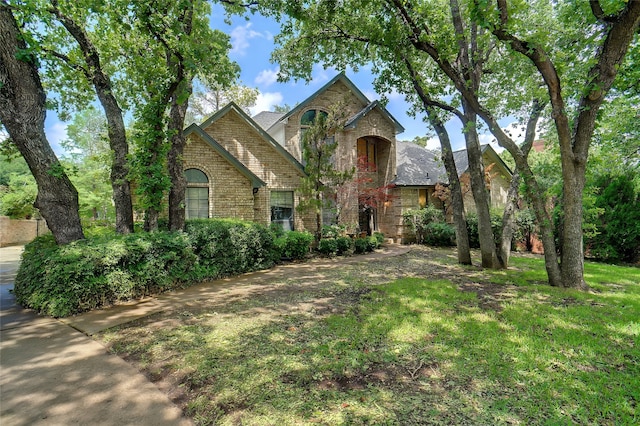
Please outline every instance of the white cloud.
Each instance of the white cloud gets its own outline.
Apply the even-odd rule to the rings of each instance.
[[[255,84],[262,85],[265,87],[267,87],[277,82],[278,75],[279,71],[279,67],[272,70],[262,70],[255,79],[254,82]]]
[[[252,23],[248,22],[245,26],[238,26],[233,29],[230,34],[232,46],[231,53],[242,56],[246,55],[246,51],[249,47],[249,40],[256,38],[264,38],[269,39],[272,37],[270,33],[261,33],[251,29]]]
[[[263,111],[267,111],[271,110],[273,106],[282,104],[283,98],[282,94],[279,92],[264,92],[259,94],[257,98],[256,105],[250,109],[251,115],[254,115],[258,113]]]

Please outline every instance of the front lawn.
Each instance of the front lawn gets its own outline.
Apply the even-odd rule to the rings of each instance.
[[[636,424],[640,423],[640,269],[587,263],[585,276],[594,291],[585,293],[541,285],[544,275],[542,258],[515,255],[510,271],[483,271],[475,267],[457,267],[453,250],[415,247],[407,254],[394,258],[359,263],[329,262],[322,268],[303,266],[283,275],[265,276],[242,297],[236,293],[173,309],[106,332],[101,337],[115,353],[134,363],[173,398],[197,424],[297,425],[304,424],[523,424]]]

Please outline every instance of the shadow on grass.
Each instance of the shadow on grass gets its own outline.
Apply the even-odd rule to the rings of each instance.
[[[430,268],[432,259],[408,256],[394,263],[336,268],[317,274],[301,274],[305,280],[316,280],[302,291],[294,291],[288,284],[264,289],[248,298],[223,299],[196,309],[180,309],[168,316],[160,315],[110,335],[114,349],[138,363],[153,380],[166,387],[198,424],[543,424],[547,423],[630,424],[637,420],[640,395],[639,296],[638,285],[623,280],[595,295],[541,286],[508,287],[509,297],[495,299],[496,306],[487,306],[473,291],[462,291],[448,279],[397,278],[403,274],[443,276],[448,267]],[[489,278],[472,269],[463,280],[455,276],[456,282],[476,283],[480,289]],[[372,286],[386,277],[395,281]]]

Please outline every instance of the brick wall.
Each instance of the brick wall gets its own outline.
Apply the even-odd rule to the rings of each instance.
[[[247,220],[254,220],[254,198],[252,185],[250,180],[242,174],[224,158],[217,153],[212,147],[196,135],[191,135],[184,151],[184,169],[196,168],[204,172],[209,180],[209,216],[218,218],[231,217]]]

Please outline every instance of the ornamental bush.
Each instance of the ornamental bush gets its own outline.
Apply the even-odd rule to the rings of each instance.
[[[455,246],[455,228],[449,224],[445,223],[434,222],[426,225],[424,232],[424,243],[430,246],[443,247]]]
[[[120,301],[128,300],[186,286],[199,281],[271,267],[280,256],[276,248],[273,235],[262,225],[234,220],[198,220],[186,222],[186,232],[170,232],[136,233],[128,235],[106,235],[58,246],[51,235],[40,237],[26,246],[15,282],[15,293],[18,303],[41,313],[57,317],[63,317]]]
[[[304,259],[310,251],[310,246],[314,239],[313,235],[307,232],[293,231],[285,232],[285,235],[276,239],[275,244],[278,251],[281,257],[287,259]]]
[[[158,293],[192,282],[198,274],[197,257],[193,252],[189,238],[185,233],[169,233],[159,232],[81,240],[59,247],[50,235],[40,237],[26,246],[15,282],[14,292],[18,303],[37,312],[56,317],[62,317],[121,301]]]

